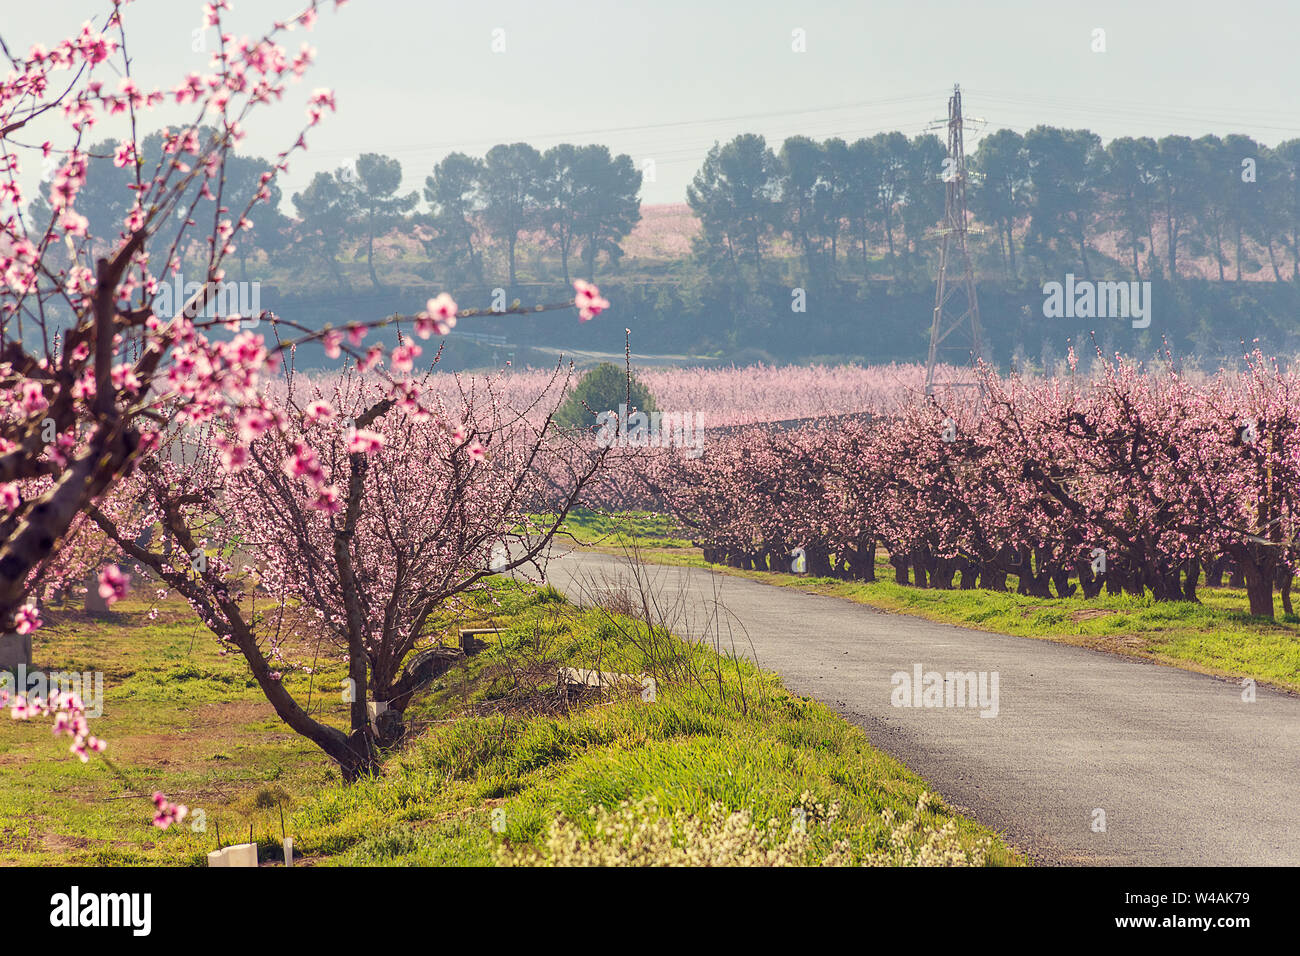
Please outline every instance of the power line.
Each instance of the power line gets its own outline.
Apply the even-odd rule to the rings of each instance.
[[[766,119],[787,116],[798,116],[857,109],[869,109],[906,103],[933,100],[934,93],[921,93],[876,100],[869,100],[823,107],[776,110],[717,117],[560,132],[537,133],[493,138],[489,140],[463,140],[384,147],[388,153],[468,149],[475,146],[490,145],[510,141],[540,141],[631,132],[647,132],[655,130]],[[349,155],[347,150],[314,150],[319,155]]]

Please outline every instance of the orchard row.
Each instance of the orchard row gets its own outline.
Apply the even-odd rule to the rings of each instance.
[[[1296,504],[1300,489],[1300,380],[1256,353],[1244,371],[1194,381],[1172,369],[1146,370],[1122,360],[1094,365],[1093,374],[1032,381],[985,372],[981,388],[922,397],[872,416],[822,420],[794,430],[755,425],[710,435],[703,455],[695,459],[664,448],[623,463],[622,504],[649,505],[670,513],[689,529],[710,560],[752,570],[790,570],[792,554],[801,549],[809,573],[874,580],[878,550],[886,555],[898,582],[922,587],[1006,589],[1013,575],[1020,592],[1041,597],[1124,592],[1167,600],[1195,600],[1199,583],[1217,585],[1226,571],[1247,587],[1251,613],[1273,616],[1273,589],[1280,586],[1286,610],[1296,552]]]

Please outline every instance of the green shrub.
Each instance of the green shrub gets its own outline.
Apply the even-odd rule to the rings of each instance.
[[[586,373],[556,412],[556,423],[562,427],[595,427],[596,416],[605,411],[617,411],[620,405],[648,413],[658,409],[649,390],[635,375],[631,375],[630,390],[628,371],[611,363],[601,363]]]

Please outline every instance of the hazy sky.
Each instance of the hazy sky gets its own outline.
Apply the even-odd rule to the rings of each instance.
[[[685,188],[712,142],[743,132],[762,132],[775,147],[789,134],[852,138],[894,128],[913,135],[944,114],[951,85],[962,83],[967,114],[1022,131],[1038,123],[1088,127],[1102,136],[1245,132],[1269,144],[1300,135],[1300,63],[1293,48],[1300,33],[1300,0],[1146,0],[1071,2],[1067,0],[891,0],[887,2],[648,0],[541,0],[449,3],[412,0],[354,0],[324,13],[313,31],[293,34],[294,50],[305,37],[317,50],[317,63],[284,104],[261,111],[244,150],[269,156],[292,142],[308,91],[321,85],[336,89],[340,111],[311,133],[309,153],[295,161],[284,184],[286,198],[320,169],[337,167],[364,150],[389,154],[402,161],[406,189],[419,188],[434,163],[452,149],[480,154],[496,143],[525,140],[541,148],[563,141],[603,143],[655,168],[641,195],[647,203],[684,202]],[[203,71],[208,55],[192,50],[202,4],[189,0],[137,0],[127,8],[128,42],[141,84],[171,87],[190,70]],[[90,18],[101,21],[109,4],[90,0],[0,0],[0,32],[15,52],[39,40],[49,45]],[[236,33],[260,33],[271,20],[298,12],[300,0],[235,0],[228,24]],[[1105,53],[1091,51],[1096,28],[1105,30]],[[795,30],[802,30],[806,52],[793,51]]]

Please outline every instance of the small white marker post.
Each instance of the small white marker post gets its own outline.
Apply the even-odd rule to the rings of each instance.
[[[226,847],[226,866],[257,866],[257,843],[238,843],[230,847]]]
[[[293,867],[293,854],[294,842],[292,837],[285,837],[283,841],[284,857],[284,865],[287,867]]]
[[[247,843],[226,847],[227,865],[233,867],[258,867],[257,843]]]
[[[208,863],[210,867],[258,867],[257,843],[248,843],[230,846],[208,853]]]

